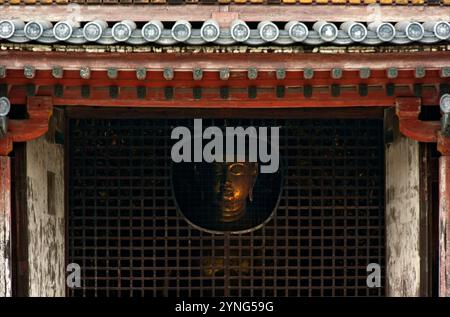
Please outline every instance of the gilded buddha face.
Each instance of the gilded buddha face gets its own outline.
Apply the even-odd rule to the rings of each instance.
[[[247,162],[225,162],[223,163],[214,163],[214,186],[215,200],[220,213],[220,221],[225,222],[231,222],[239,220],[245,213],[247,201],[248,198],[251,202],[253,198],[253,189],[258,173],[258,167],[257,163]]]

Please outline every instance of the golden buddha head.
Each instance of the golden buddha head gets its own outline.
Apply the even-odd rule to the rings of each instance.
[[[258,173],[258,164],[253,162],[224,162],[222,163],[213,163],[214,189],[215,199],[215,203],[219,213],[219,218],[221,222],[233,222],[238,220],[244,216],[246,209],[247,201],[253,201],[253,190]]]

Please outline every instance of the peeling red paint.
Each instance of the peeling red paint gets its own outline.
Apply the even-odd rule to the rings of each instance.
[[[53,108],[52,98],[48,97],[29,97],[27,104],[28,119],[24,120],[8,120],[8,133],[4,138],[0,140],[0,155],[6,156],[13,150],[13,142],[26,142],[37,138],[43,135],[47,132],[49,119],[52,113],[52,106]]]
[[[408,98],[397,98],[396,103],[396,113],[399,119],[399,127],[402,134],[410,138],[420,142],[437,142],[437,133],[440,129],[440,121],[423,121],[419,120],[419,117],[421,105],[421,98],[410,97]]]

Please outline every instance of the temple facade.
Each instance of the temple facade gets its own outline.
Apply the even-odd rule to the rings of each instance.
[[[0,0],[0,296],[175,296],[179,297],[238,296],[450,296],[450,0]],[[237,147],[252,144],[242,158],[222,156],[225,146],[211,136],[232,131],[237,138]],[[193,139],[192,147],[173,158],[177,140],[183,133]],[[196,131],[196,119],[202,119],[202,131]],[[275,160],[276,171],[263,170]],[[192,155],[193,161],[180,161]]]

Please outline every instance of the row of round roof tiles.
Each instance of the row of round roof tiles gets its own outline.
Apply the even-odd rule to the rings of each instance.
[[[310,45],[319,45],[325,43],[344,45],[359,43],[370,45],[375,45],[387,42],[398,44],[407,44],[412,42],[429,43],[436,43],[442,41],[450,41],[450,23],[443,21],[436,21],[423,23],[403,21],[394,24],[383,22],[373,22],[366,25],[362,23],[350,21],[338,25],[324,21],[315,22],[310,30],[303,22],[292,21],[285,24],[282,30],[277,25],[269,21],[263,21],[258,24],[257,29],[251,29],[243,20],[235,20],[229,28],[220,28],[218,23],[214,20],[206,20],[200,29],[194,29],[189,21],[178,21],[169,29],[165,29],[162,21],[150,21],[139,29],[134,21],[126,20],[116,23],[111,28],[107,22],[99,20],[88,22],[82,28],[78,22],[66,21],[60,21],[55,24],[44,20],[26,22],[19,20],[0,20],[0,39],[18,43],[33,41],[50,44],[60,42],[65,42],[73,44],[84,44],[90,42],[94,42],[107,45],[121,43],[126,43],[136,45],[151,43],[163,45],[172,45],[178,43],[197,45],[212,43],[220,45],[229,45],[239,43],[254,45],[269,43],[284,45],[299,43]]]

